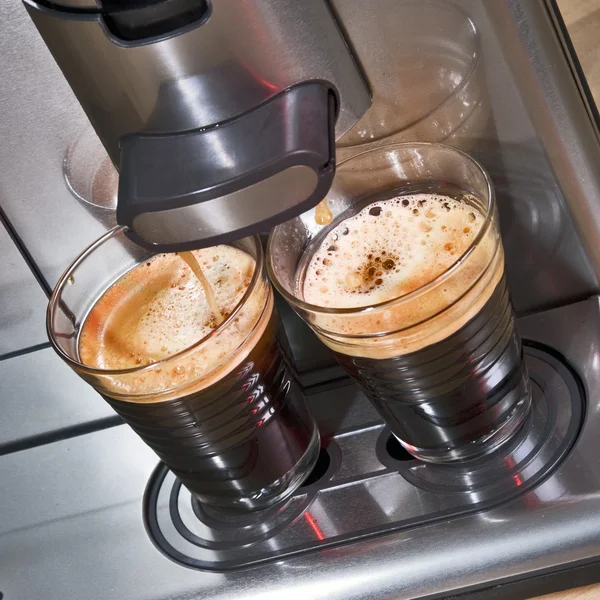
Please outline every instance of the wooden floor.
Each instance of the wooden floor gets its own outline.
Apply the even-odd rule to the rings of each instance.
[[[597,105],[600,105],[600,0],[558,0],[558,4],[585,75]]]
[[[582,587],[563,592],[559,592],[539,597],[536,600],[590,600],[595,600],[600,598],[600,584],[591,586]]]

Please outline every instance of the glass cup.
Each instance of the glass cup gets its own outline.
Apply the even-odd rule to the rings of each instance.
[[[232,244],[255,259],[254,269],[248,289],[228,317],[209,334],[184,350],[149,365],[117,370],[103,370],[81,364],[79,343],[83,324],[92,307],[108,288],[126,273],[149,260],[152,253],[133,244],[117,226],[85,250],[61,277],[51,298],[47,316],[48,334],[56,352],[79,375],[96,389],[200,501],[215,508],[245,511],[265,508],[291,495],[312,469],[318,457],[320,442],[316,423],[286,361],[285,339],[274,304],[273,292],[265,272],[263,250],[258,237],[249,237]],[[205,357],[218,355],[223,347],[228,349],[218,362],[207,362]],[[206,373],[206,363],[215,366]]]
[[[440,463],[477,458],[491,452],[510,439],[523,422],[531,406],[529,383],[504,272],[504,257],[492,184],[482,167],[465,153],[450,147],[431,143],[403,143],[367,151],[340,164],[327,201],[334,217],[330,225],[317,225],[314,209],[275,228],[269,240],[267,262],[273,284],[332,351],[368,397],[403,446],[414,456],[426,462]],[[444,271],[430,279],[423,277],[406,293],[377,304],[352,308],[334,308],[305,302],[302,289],[306,267],[329,231],[373,202],[417,192],[451,197],[472,206],[481,216],[481,227],[466,250]],[[383,216],[376,227],[386,227]],[[342,236],[349,228],[341,228]]]

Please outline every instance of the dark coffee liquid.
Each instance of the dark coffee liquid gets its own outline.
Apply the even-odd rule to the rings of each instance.
[[[284,355],[285,339],[274,309],[266,329],[244,360],[235,368],[209,387],[182,397],[155,403],[149,402],[137,403],[105,398],[200,501],[225,508],[259,509],[270,505],[296,487],[293,483],[294,478],[302,478],[315,462],[318,452],[317,431],[302,393],[288,368]]]
[[[475,443],[481,443],[481,455],[492,450],[508,438],[521,423],[530,403],[529,385],[525,366],[522,359],[522,349],[509,299],[506,281],[503,276],[486,304],[466,325],[442,341],[408,354],[390,358],[376,359],[336,354],[339,361],[353,377],[395,434],[410,452],[426,460],[439,460],[440,455],[449,460],[461,459],[466,447],[470,458],[475,458],[470,447]]]

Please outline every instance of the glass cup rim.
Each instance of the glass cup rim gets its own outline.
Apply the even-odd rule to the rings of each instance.
[[[443,4],[434,0],[413,0],[412,4],[427,5],[434,6],[443,10],[451,10],[461,14],[470,24],[473,34],[474,48],[471,54],[471,62],[466,72],[449,96],[443,99],[425,114],[406,125],[382,136],[378,138],[356,143],[344,143],[343,136],[337,144],[338,147],[346,150],[363,148],[365,152],[369,150],[376,144],[385,144],[385,140],[416,127],[437,112],[441,110],[457,97],[457,95],[461,93],[471,80],[481,61],[481,43],[479,31],[468,13],[458,6]],[[445,139],[451,136],[453,132],[450,132]],[[409,142],[399,142],[402,143],[411,143]]]
[[[386,300],[378,303],[357,307],[342,307],[338,308],[321,306],[309,303],[288,292],[279,281],[272,266],[272,257],[273,231],[269,236],[267,247],[266,265],[269,278],[276,289],[289,304],[307,312],[323,315],[360,315],[371,311],[383,309],[413,300],[428,292],[448,279],[471,254],[479,243],[488,232],[494,214],[495,193],[491,179],[481,164],[467,153],[448,145],[434,142],[401,142],[373,148],[352,156],[346,159],[337,165],[336,170],[350,162],[369,154],[380,153],[394,149],[403,150],[422,148],[438,148],[458,155],[470,162],[481,173],[486,186],[486,200],[487,210],[480,230],[464,252],[448,268],[426,284],[402,296]]]
[[[144,372],[166,365],[171,361],[180,359],[195,350],[211,338],[219,333],[231,323],[248,299],[258,282],[265,264],[265,259],[261,241],[258,235],[244,236],[252,239],[256,246],[256,261],[254,271],[250,282],[242,297],[227,318],[209,333],[191,345],[174,354],[147,365],[123,369],[103,369],[87,365],[69,356],[60,346],[56,340],[53,332],[52,321],[60,302],[60,295],[74,271],[94,252],[98,250],[102,245],[119,234],[124,234],[125,226],[116,225],[94,241],[78,255],[62,274],[52,292],[46,312],[46,327],[49,340],[54,350],[65,362],[78,371],[97,376],[125,375]],[[158,252],[152,256],[162,254]],[[136,268],[140,265],[136,265],[132,268]]]

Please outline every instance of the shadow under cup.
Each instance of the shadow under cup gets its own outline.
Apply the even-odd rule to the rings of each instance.
[[[230,315],[206,337],[181,352],[147,366],[118,370],[105,370],[89,367],[80,362],[78,345],[82,326],[92,307],[107,289],[122,276],[150,259],[153,254],[131,242],[119,226],[93,244],[72,264],[59,281],[49,304],[47,325],[50,339],[56,351],[75,372],[92,385],[200,501],[215,508],[244,511],[266,508],[291,495],[311,471],[317,459],[320,445],[318,429],[301,390],[290,372],[286,359],[286,342],[273,301],[273,292],[265,273],[263,252],[259,237],[244,238],[233,244],[256,260],[250,285]],[[225,347],[232,348],[211,372],[206,372],[204,357],[211,355],[233,330],[236,336],[233,344],[228,341]]]
[[[507,442],[522,424],[531,406],[529,382],[504,272],[504,257],[492,184],[484,170],[466,154],[451,147],[430,143],[403,143],[367,151],[339,164],[327,202],[335,218],[326,226],[316,224],[314,209],[275,228],[268,242],[268,271],[275,286],[326,344],[365,393],[403,446],[414,456],[426,462],[441,463],[472,459],[488,454]],[[374,305],[351,308],[334,308],[309,304],[303,300],[302,286],[305,268],[329,231],[373,202],[419,192],[451,197],[471,205],[483,216],[482,226],[465,252],[445,271],[408,294]],[[385,227],[385,220],[380,220],[377,227]]]

